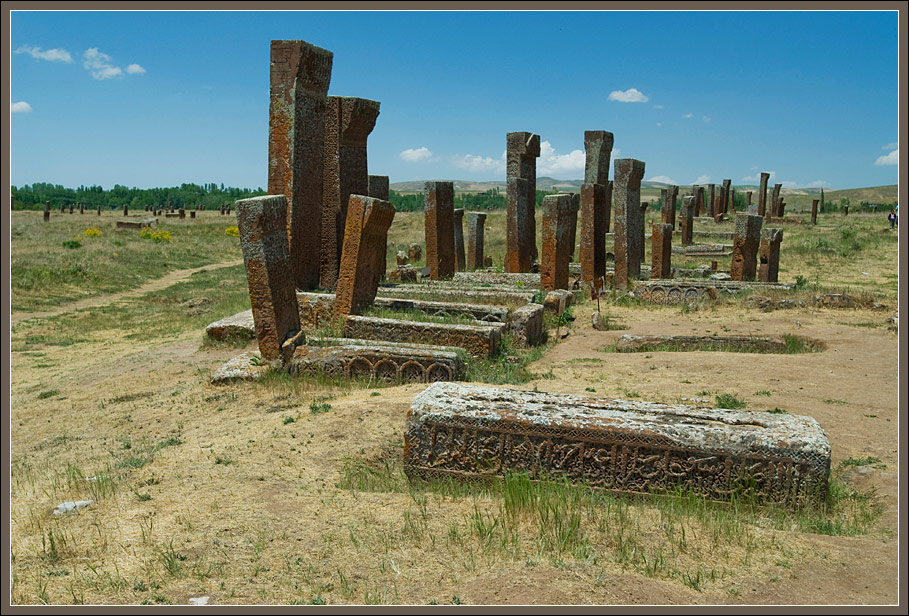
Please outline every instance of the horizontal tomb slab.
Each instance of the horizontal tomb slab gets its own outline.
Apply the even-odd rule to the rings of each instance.
[[[497,478],[509,472],[527,472],[533,479],[560,479],[616,491],[640,493],[688,490],[716,500],[727,500],[736,495],[752,495],[791,506],[824,501],[830,468],[830,446],[825,432],[812,417],[756,413],[711,408],[509,390],[456,383],[433,383],[415,398],[407,418],[404,445],[405,470],[410,478],[452,477],[462,479]]]

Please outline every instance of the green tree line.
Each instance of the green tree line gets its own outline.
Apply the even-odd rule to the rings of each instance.
[[[46,201],[50,201],[52,207],[70,206],[80,203],[85,204],[88,208],[119,209],[126,205],[133,209],[141,210],[148,206],[166,207],[170,202],[176,208],[218,209],[223,205],[242,199],[266,194],[262,187],[255,189],[227,187],[213,183],[200,185],[184,183],[178,187],[173,187],[142,189],[116,185],[108,191],[99,186],[80,186],[76,189],[48,183],[35,183],[21,187],[11,186],[12,210],[31,209],[42,209]]]
[[[506,199],[506,193],[496,188],[480,193],[456,193],[454,199],[454,208],[469,211],[479,211],[493,209],[503,209],[507,206]],[[423,193],[403,194],[390,189],[389,194],[389,200],[395,207],[397,211],[420,211],[424,209]],[[541,206],[544,196],[555,193],[536,190],[536,203],[537,207]]]

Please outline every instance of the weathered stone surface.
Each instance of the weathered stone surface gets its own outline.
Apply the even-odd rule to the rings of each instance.
[[[118,228],[127,228],[140,229],[143,227],[157,226],[157,219],[153,218],[147,218],[140,221],[117,221],[116,226]]]
[[[607,319],[598,311],[594,311],[592,315],[592,326],[595,330],[600,331],[608,331],[609,328]]]
[[[530,303],[515,309],[509,314],[507,330],[512,336],[513,340],[519,344],[526,346],[535,346],[543,342],[544,338],[543,316],[544,306],[540,304]]]
[[[44,207],[43,212],[43,218],[44,222],[48,222],[50,219],[50,203],[51,202],[47,201]],[[99,208],[99,215],[100,213],[100,206]]]
[[[230,338],[251,338],[255,336],[255,327],[252,310],[247,310],[237,314],[221,319],[210,324],[206,328],[206,335],[210,338],[217,340],[224,340]]]
[[[812,202],[811,221],[812,226],[817,224],[817,216],[818,212],[819,200],[815,198]]]
[[[129,215],[129,210],[127,205],[124,205],[123,210],[123,216],[126,217]],[[69,212],[72,213],[72,212],[73,211]]]
[[[762,224],[762,217],[743,213],[736,216],[735,235],[733,241],[732,263],[730,273],[732,280],[741,281],[755,280],[756,262]]]
[[[454,191],[452,182],[436,181],[429,181],[425,183],[424,194],[426,257],[426,263],[429,268],[431,279],[438,280],[453,277],[455,270],[455,255],[453,221],[453,207]]]
[[[723,202],[722,213],[728,213],[730,204],[732,199],[731,184],[731,179],[723,179],[723,188],[722,192],[723,196]]]
[[[423,257],[421,244],[412,243],[408,249],[408,256],[411,262],[415,262],[420,261]]]
[[[568,290],[560,289],[556,289],[546,293],[543,304],[545,311],[561,315],[567,308],[573,304],[574,298],[574,294]]]
[[[543,213],[542,246],[540,265],[540,287],[546,290],[561,289],[568,289],[568,283],[570,256],[570,216],[574,211],[571,201],[571,195],[564,194],[548,195],[543,199]]]
[[[723,409],[509,390],[452,383],[433,383],[415,398],[407,418],[404,445],[405,472],[411,477],[493,478],[509,472],[526,472],[533,478],[565,479],[599,488],[636,493],[682,489],[696,491],[710,499],[725,500],[742,493],[788,506],[814,505],[825,500],[830,468],[830,448],[825,432],[813,418],[795,415],[761,414]]]
[[[389,200],[390,189],[388,176],[372,175],[368,175],[368,196],[387,201]]]
[[[761,228],[759,254],[760,264],[758,274],[758,280],[761,282],[777,282],[778,278],[780,251],[780,246],[783,236],[783,230],[776,228],[766,228]]]
[[[652,261],[650,277],[663,279],[671,277],[672,227],[671,223],[655,223],[652,228]]]
[[[783,185],[778,183],[773,186],[771,197],[765,212],[765,218],[780,217],[779,211],[780,197],[780,192]]]
[[[584,184],[581,189],[581,230],[579,256],[581,268],[581,280],[582,288],[589,290],[591,297],[595,297],[596,289],[602,286],[602,280],[605,274],[606,248],[605,235],[608,231],[611,212],[611,202],[613,182],[608,180],[601,184]]]
[[[379,287],[378,296],[393,297],[430,296],[434,298],[446,298],[452,301],[468,301],[488,304],[527,303],[532,302],[535,296],[535,292],[526,292],[512,289],[508,290],[500,288],[477,288],[473,289],[451,288],[439,288],[424,284],[403,284],[393,287],[389,286]]]
[[[400,266],[396,269],[391,271],[388,275],[388,280],[391,282],[417,282],[418,278],[418,273],[417,269],[408,265],[406,266]]]
[[[571,205],[571,210],[569,214],[569,261],[574,263],[574,257],[577,239],[577,230],[578,216],[580,209],[580,193],[570,193]]]
[[[513,132],[506,135],[507,219],[505,272],[528,272],[537,257],[535,215],[536,173],[536,159],[540,154],[540,136],[527,132]]]
[[[292,40],[272,40],[271,47],[268,169],[268,191],[270,195],[284,195],[287,201],[286,233],[290,254],[291,278],[294,284],[304,290],[319,286],[320,240],[322,225],[324,150],[327,100],[333,57],[331,52],[302,41]]]
[[[741,292],[754,289],[759,290],[771,289],[778,290],[790,290],[792,285],[732,281],[721,278],[727,274],[718,273],[706,281],[685,279],[641,281],[636,284],[634,290],[635,297],[650,303],[671,305],[676,304],[732,297]]]
[[[298,344],[305,342],[301,330],[286,233],[287,215],[287,201],[284,195],[269,195],[237,201],[237,221],[246,270],[258,344],[263,359],[272,363],[282,363],[289,359]]]
[[[379,282],[384,273],[382,269],[388,229],[392,223],[395,213],[395,208],[389,201],[358,195],[351,195],[349,201],[340,271],[337,283],[336,296],[334,303],[334,316],[357,314],[370,305],[375,297]]]
[[[190,217],[191,219],[195,219],[196,217],[196,210],[192,210],[191,212],[190,210]]]
[[[684,196],[683,201],[682,210],[680,216],[681,240],[682,245],[688,245],[692,244],[693,238],[693,227],[695,196]]]
[[[471,355],[481,357],[493,357],[497,352],[504,324],[490,324],[477,322],[477,325],[469,325],[411,321],[350,315],[346,317],[344,334],[350,337],[401,342],[421,342],[444,346],[462,347]]]
[[[715,215],[714,207],[715,203],[716,193],[716,184],[708,184],[707,189],[707,194],[706,213],[707,217],[713,219]]]
[[[396,265],[399,266],[407,265],[409,260],[406,253],[403,251],[398,251],[396,255]]]
[[[584,183],[605,185],[608,180],[610,162],[614,141],[614,135],[607,131],[598,130],[594,131],[585,131],[585,174]]]
[[[334,288],[337,283],[343,246],[348,205],[351,195],[369,195],[369,182],[367,158],[367,140],[376,123],[380,106],[379,102],[361,98],[328,96],[324,143],[324,163],[320,250],[320,287],[327,289]],[[384,265],[384,257],[379,263]]]
[[[511,287],[519,287],[525,289],[537,289],[541,288],[541,275],[537,273],[518,273],[478,271],[474,272],[457,272],[449,284],[464,285],[499,285]]]
[[[657,351],[676,352],[699,351],[721,351],[775,353],[785,353],[789,345],[784,337],[728,336],[690,336],[668,335],[643,336],[626,334],[619,338],[615,346],[617,352],[650,352]],[[825,349],[826,345],[822,341],[806,338],[799,338],[807,351],[819,351]]]
[[[487,214],[478,212],[470,212],[468,215],[468,243],[466,257],[466,270],[472,271],[484,266],[484,260],[485,223]]]
[[[664,207],[668,216],[667,220],[662,220],[662,222],[671,224],[674,230],[676,226],[676,217],[677,203],[679,187],[675,185],[671,185],[667,187],[667,202]]]
[[[630,280],[641,278],[641,257],[644,228],[640,205],[640,187],[645,168],[644,162],[633,159],[616,159],[615,164],[615,267],[614,284],[617,289],[628,289]]]
[[[758,207],[757,214],[762,217],[767,215],[767,188],[770,174],[763,171],[760,175],[760,183],[758,197]]]
[[[454,253],[455,261],[455,271],[464,271],[467,269],[466,265],[465,246],[463,228],[464,209],[459,208],[453,210]]]

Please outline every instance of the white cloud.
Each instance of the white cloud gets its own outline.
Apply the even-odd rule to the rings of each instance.
[[[656,126],[660,127],[663,126],[663,123],[661,122],[657,122],[656,125]]]
[[[452,161],[453,165],[467,170],[471,172],[489,172],[504,173],[506,165],[505,152],[502,157],[498,159],[478,155],[468,154],[462,157],[454,157]]]
[[[706,184],[710,183],[711,176],[707,175],[700,175],[693,183],[693,184],[698,185]]]
[[[711,120],[711,118],[707,116],[703,116],[702,119],[705,123],[709,123]]]
[[[399,155],[401,159],[407,162],[428,162],[432,157],[432,152],[424,146],[416,149],[407,149],[401,152]]]
[[[899,150],[895,149],[888,154],[877,158],[874,164],[879,166],[894,165],[899,165]]]
[[[32,111],[30,104],[24,101],[20,101],[12,104],[11,107],[11,113],[28,113]]]
[[[659,104],[655,105],[653,105],[653,108],[656,109],[663,109],[664,107],[663,105]]]
[[[789,188],[794,188],[798,186],[797,182],[791,181],[782,181],[778,182],[775,182],[781,184],[782,187]]]
[[[585,168],[586,160],[586,153],[582,150],[574,150],[566,154],[557,154],[555,149],[551,145],[549,141],[543,141],[541,144],[541,154],[537,164],[537,172],[541,174],[564,178],[569,174],[583,173]]]
[[[141,74],[146,73],[146,69],[138,64],[130,64],[125,69],[128,74]]]
[[[59,61],[69,63],[73,62],[71,55],[68,51],[61,49],[42,50],[41,48],[23,45],[14,52],[15,54],[27,53],[36,59],[41,59],[49,61]]]
[[[693,113],[689,113],[682,115],[682,117],[688,119],[693,118]]]
[[[826,181],[822,180],[816,180],[804,185],[809,188],[816,187],[830,187],[830,183]]]
[[[679,185],[676,181],[670,177],[661,175],[662,176],[654,176],[648,179],[647,181],[673,185]]]
[[[122,76],[123,72],[120,68],[111,64],[112,58],[108,55],[99,51],[98,48],[88,48],[83,55],[83,65],[85,69],[90,71],[93,77],[98,80],[107,79]]]
[[[631,88],[625,91],[616,90],[610,93],[607,100],[612,100],[620,102],[633,103],[641,103],[649,101],[649,97],[644,94],[635,88]]]
[[[899,144],[897,143],[899,142],[892,142],[890,143],[885,145],[880,149],[885,150],[890,150],[897,149]]]
[[[760,174],[758,173],[753,176],[748,176],[741,178],[741,182],[742,181],[760,182]],[[770,171],[769,176],[768,183],[774,182],[776,175],[776,171]],[[752,170],[757,169],[757,167],[753,167]]]

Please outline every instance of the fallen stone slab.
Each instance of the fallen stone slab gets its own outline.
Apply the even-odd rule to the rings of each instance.
[[[460,347],[475,357],[491,357],[496,355],[505,324],[488,324],[477,321],[475,325],[451,324],[348,315],[345,320],[344,334],[349,337],[400,342],[428,343],[441,346]]]
[[[404,382],[433,382],[443,380],[457,380],[463,378],[466,366],[461,354],[457,350],[417,344],[413,345],[390,343],[357,339],[321,339],[318,344],[308,344],[297,347],[292,357],[286,365],[286,370],[291,374],[321,375],[328,377],[373,379],[387,383]],[[261,359],[259,353],[250,351],[242,354],[230,360],[216,370],[211,379],[214,384],[243,380],[255,380],[262,377],[269,368],[259,363]]]
[[[210,338],[217,340],[224,340],[230,338],[254,338],[255,334],[254,321],[251,308],[250,309],[211,323],[206,328],[206,335]]]
[[[519,273],[476,271],[463,272],[458,272],[454,275],[453,282],[457,284],[478,285],[483,284],[500,285],[510,287],[517,287],[529,289],[539,289],[541,284],[540,273]]]
[[[543,322],[544,305],[532,303],[513,310],[509,316],[507,330],[512,336],[515,342],[524,346],[536,346],[543,341],[545,332]]]
[[[128,220],[119,220],[116,224],[116,228],[140,229],[144,227],[157,226],[157,218],[147,218],[140,221]]]
[[[771,289],[788,290],[792,288],[792,284],[781,284],[723,280],[655,280],[638,282],[634,288],[634,297],[647,302],[661,304],[674,304],[708,299],[715,300],[721,297],[731,297],[746,290],[767,290]]]
[[[415,398],[406,420],[404,443],[404,468],[409,478],[494,479],[511,472],[527,473],[532,479],[550,478],[622,492],[645,493],[681,490],[692,491],[714,500],[728,500],[738,495],[754,496],[788,506],[823,503],[826,496],[830,467],[830,447],[826,434],[815,419],[805,416],[750,412],[679,405],[510,390],[453,383],[433,383]]]
[[[716,255],[721,256],[728,252],[731,254],[732,246],[723,244],[692,244],[685,246],[672,246],[672,253],[677,254],[697,256],[712,255]]]
[[[695,336],[657,335],[647,336],[627,334],[619,338],[615,345],[616,352],[642,352],[665,351],[677,352],[698,351],[721,351],[771,353],[783,353],[792,348],[786,338],[778,337],[734,336]],[[798,341],[802,352],[811,352],[823,350],[827,347],[822,341],[792,336]]]
[[[520,291],[514,289],[488,288],[455,288],[424,284],[403,284],[395,286],[380,286],[376,297],[399,297],[410,298],[422,296],[431,297],[436,300],[443,298],[455,301],[467,301],[493,305],[512,304],[524,304],[533,302],[535,298],[535,293]]]

